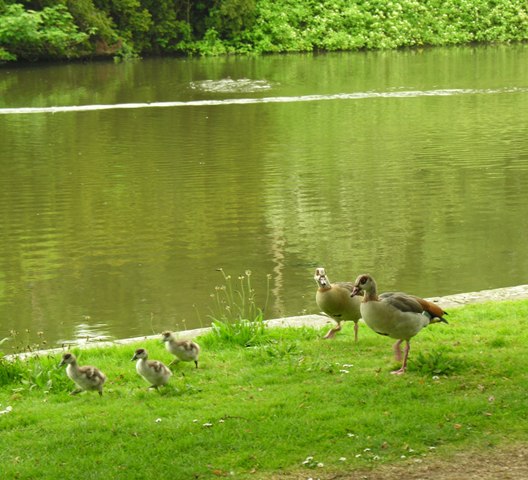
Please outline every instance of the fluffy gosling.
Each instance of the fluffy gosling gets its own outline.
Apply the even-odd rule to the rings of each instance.
[[[97,390],[101,397],[103,393],[103,386],[106,380],[105,374],[95,367],[91,366],[78,366],[76,356],[70,353],[64,353],[59,366],[67,365],[66,371],[67,375],[79,388],[69,393],[72,395],[78,394],[84,390]]]
[[[190,340],[184,339],[178,339],[169,331],[162,332],[162,339],[165,344],[167,350],[176,357],[169,365],[171,365],[176,362],[182,361],[187,362],[194,361],[196,368],[198,368],[198,359],[200,351],[200,346],[196,343]]]
[[[136,367],[136,372],[152,385],[147,388],[157,388],[167,384],[172,374],[168,367],[161,362],[156,360],[148,360],[148,353],[145,349],[141,348],[136,350],[134,355],[131,360],[132,361],[137,360]]]

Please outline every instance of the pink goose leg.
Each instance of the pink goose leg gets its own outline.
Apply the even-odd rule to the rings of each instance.
[[[397,362],[401,362],[402,360],[401,348],[400,347],[403,340],[398,340],[393,346],[394,355]]]
[[[403,363],[400,369],[395,371],[393,371],[390,373],[396,375],[400,375],[404,374],[406,369],[408,356],[410,349],[410,341],[406,339],[406,346],[404,352],[404,356]],[[397,343],[398,347],[398,352],[399,350],[399,345],[404,341],[400,339]]]

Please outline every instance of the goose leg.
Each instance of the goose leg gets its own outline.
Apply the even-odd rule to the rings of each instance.
[[[337,326],[329,330],[329,332],[322,338],[327,339],[332,339],[335,337],[336,333],[342,329],[340,322],[338,322]]]
[[[395,371],[392,371],[391,374],[397,375],[401,375],[405,373],[406,369],[408,356],[410,349],[410,341],[406,339],[406,344],[404,352],[404,356],[403,363],[400,369]],[[404,340],[400,340],[399,343],[400,343]]]
[[[397,362],[401,362],[402,358],[401,352],[401,348],[400,347],[403,340],[398,340],[393,346],[394,355]]]
[[[354,322],[354,332],[355,342],[359,341],[358,340],[358,333],[359,327],[358,322]]]

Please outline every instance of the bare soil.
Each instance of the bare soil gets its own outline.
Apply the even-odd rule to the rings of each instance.
[[[411,461],[390,466],[381,466],[373,470],[360,470],[345,472],[324,473],[316,470],[309,470],[292,475],[275,475],[270,478],[274,480],[305,480],[309,479],[318,480],[409,480],[528,480],[528,445],[516,445],[508,448],[494,449],[487,452],[461,452],[447,459],[439,459],[427,458],[419,462]]]

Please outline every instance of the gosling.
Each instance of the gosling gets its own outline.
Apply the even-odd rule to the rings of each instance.
[[[72,395],[78,394],[84,390],[97,390],[101,397],[103,394],[103,386],[106,380],[106,375],[97,368],[92,366],[78,366],[76,356],[70,353],[64,353],[59,366],[67,365],[66,371],[67,375],[79,388],[69,393]]]
[[[172,374],[168,367],[161,362],[156,360],[148,360],[148,353],[145,349],[141,348],[136,350],[134,355],[131,360],[132,361],[137,360],[136,367],[136,372],[151,384],[148,388],[154,388],[156,389],[167,384]]]
[[[177,358],[172,361],[169,366],[176,362],[182,361],[187,362],[194,361],[196,368],[198,368],[198,359],[200,352],[200,346],[196,343],[190,340],[184,339],[178,339],[169,331],[162,332],[162,339],[165,344],[167,350]]]

